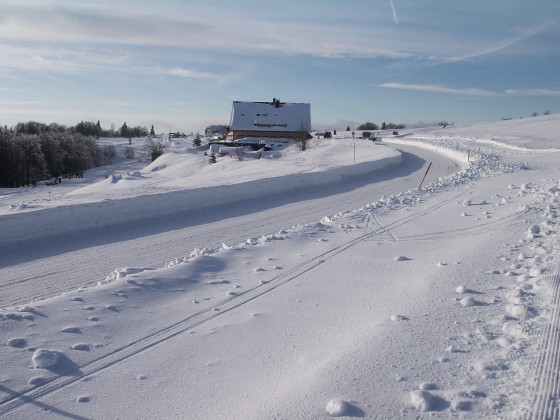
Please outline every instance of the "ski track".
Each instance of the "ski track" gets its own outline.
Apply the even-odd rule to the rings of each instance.
[[[381,228],[373,230],[344,244],[337,246],[322,254],[308,259],[303,263],[263,284],[255,287],[242,294],[230,297],[220,302],[216,307],[220,308],[219,313],[210,308],[196,313],[108,353],[79,367],[80,375],[70,377],[61,375],[54,377],[43,384],[32,387],[19,393],[5,389],[7,396],[0,404],[1,416],[8,416],[20,407],[72,384],[84,378],[121,362],[177,335],[183,333],[225,314],[284,285],[316,267],[327,259],[362,241],[377,235],[386,229]],[[85,260],[91,258],[91,254],[96,254],[95,260],[104,260],[105,256],[100,256],[98,251],[108,247],[104,246],[70,252],[71,256],[66,255],[56,256],[49,259],[58,270],[28,278],[0,285],[0,289],[20,288],[24,284],[32,283],[36,280],[44,282],[51,276],[59,276],[65,269],[72,270],[76,265],[90,263]],[[302,223],[302,215],[313,221],[318,220],[325,212],[333,214],[340,210],[340,203],[349,206],[347,197],[341,198],[340,194],[328,200],[328,206],[324,205],[325,199],[320,200],[321,206],[318,214],[315,200],[303,203],[298,209],[304,208],[307,212],[293,211],[290,204],[286,206],[282,213],[293,212],[294,221]],[[272,217],[264,212],[263,218],[255,224],[254,215],[245,216],[250,220],[240,228],[239,224],[228,220],[223,221],[224,225],[234,226],[232,241],[242,242],[247,238],[262,233],[263,228],[274,229],[269,222]],[[402,181],[398,183],[391,182],[380,188],[373,188],[368,185],[366,191],[359,189],[341,195],[351,195],[355,203],[362,205],[365,200],[364,192],[370,193],[372,189],[376,191],[374,197],[389,193],[395,188],[402,190],[410,187],[410,185],[403,186]],[[223,243],[224,237],[218,227],[210,237],[203,226],[199,235],[190,237],[196,241],[202,239],[203,235],[214,244]],[[159,248],[167,250],[183,242],[185,237],[168,239],[163,243],[157,240],[165,233],[148,238],[155,238]],[[152,248],[144,241],[140,244],[137,239],[132,241],[136,251]],[[65,289],[51,290],[46,286],[40,291],[45,297]],[[284,228],[289,221],[284,217],[273,217]],[[156,255],[153,265],[161,265],[163,260]],[[455,167],[447,164],[442,166],[448,171]],[[111,246],[123,247],[123,242]],[[22,293],[20,299],[26,299],[25,293]],[[102,266],[107,270],[107,260]],[[96,282],[99,278],[94,278],[91,282]],[[110,248],[108,254],[114,254]],[[143,267],[148,262],[143,260]],[[185,229],[187,235],[190,229]],[[201,242],[195,242],[199,247]],[[83,280],[78,285],[84,285]],[[437,207],[443,205],[438,202]]]
[[[123,362],[130,358],[179,335],[189,331],[226,314],[287,284],[339,254],[360,243],[387,232],[387,227],[382,225],[376,229],[371,229],[366,233],[334,247],[318,255],[314,255],[296,266],[277,276],[246,291],[224,299],[211,308],[206,308],[183,319],[172,323],[131,343],[120,347],[93,360],[77,367],[72,367],[73,372],[81,372],[74,376],[57,375],[41,384],[32,386],[28,389],[21,392],[11,391],[0,384],[0,389],[9,396],[0,401],[0,417],[8,416],[21,407],[73,384],[99,372]],[[403,217],[390,225],[398,225],[424,216],[454,201],[465,193],[461,193],[450,199],[434,204],[420,213]]]
[[[42,273],[0,284],[0,292],[11,299],[29,300],[26,291],[17,296],[12,291],[28,283],[39,290],[35,297],[48,296],[84,285],[84,279],[77,279],[74,284],[51,285],[45,284],[42,288],[33,283],[60,278],[60,272],[71,271],[77,266],[89,266],[93,260],[102,261],[102,274],[94,274],[86,284],[96,283],[100,278],[104,278],[109,268],[106,257],[102,251],[108,249],[107,255],[116,255],[122,267],[122,256],[114,250],[125,246],[128,254],[134,253],[141,261],[135,265],[160,267],[163,261],[169,261],[169,255],[181,248],[186,252],[196,247],[212,247],[224,242],[239,243],[249,237],[262,235],[263,231],[272,231],[284,228],[293,221],[299,225],[316,221],[326,214],[340,213],[340,205],[358,207],[369,201],[363,197],[365,193],[374,197],[412,188],[418,184],[409,178],[381,186],[369,185],[330,197],[287,203],[280,208],[266,209],[259,212],[180,229],[171,233],[167,231],[119,242],[89,247],[46,258],[47,265],[32,261],[0,269],[0,275],[12,268],[17,271],[23,266],[40,266]],[[19,392],[13,391],[0,384],[0,390],[7,395],[0,403],[0,417],[12,417],[18,409],[30,404],[42,405],[38,400],[99,372],[117,365],[164,342],[235,310],[291,282],[333,257],[366,240],[376,238],[391,243],[402,241],[422,241],[448,237],[459,233],[463,235],[476,234],[489,229],[505,229],[525,216],[533,214],[538,210],[521,210],[500,218],[468,228],[446,230],[417,235],[396,236],[393,230],[425,216],[460,199],[469,192],[460,192],[448,199],[437,202],[421,211],[400,217],[385,225],[376,214],[368,212],[362,220],[368,228],[366,233],[310,258],[281,274],[244,292],[225,298],[211,308],[207,308],[164,326],[131,342],[114,349],[73,369],[79,372],[76,376],[59,375]],[[531,403],[523,414],[523,419],[547,419],[560,417],[557,399],[560,394],[559,371],[560,365],[560,274],[544,277],[543,282],[553,290],[550,306],[550,320],[540,334],[540,352],[533,363],[533,386],[528,399]],[[442,172],[431,176],[441,176],[455,169],[454,165],[442,165],[443,158],[439,165]],[[83,418],[61,411],[60,415],[70,418]],[[52,271],[44,273],[45,269],[53,267]]]
[[[0,247],[0,254],[3,260],[0,267],[0,308],[49,297],[84,286],[90,286],[105,278],[112,270],[123,266],[138,267],[159,267],[176,256],[188,254],[195,248],[212,248],[225,243],[239,243],[250,237],[272,232],[298,224],[315,222],[324,216],[358,208],[384,195],[389,195],[417,187],[418,181],[429,161],[434,162],[428,180],[450,174],[457,170],[457,166],[446,157],[415,147],[410,148],[398,146],[406,152],[411,150],[426,163],[415,172],[403,174],[400,168],[407,168],[406,160],[396,167],[383,170],[393,175],[390,180],[383,179],[379,182],[368,183],[354,180],[343,180],[338,187],[339,194],[329,195],[324,192],[329,187],[317,188],[320,192],[308,199],[309,191],[294,192],[295,200],[279,199],[280,206],[252,212],[246,211],[249,207],[246,202],[229,204],[227,209],[238,216],[230,217],[222,210],[224,218],[184,228],[188,217],[199,218],[201,212],[179,213],[171,220],[165,220],[167,228],[164,232],[151,232],[143,227],[137,227],[139,237],[123,240],[118,227],[107,233],[103,244],[81,244],[74,241],[71,234],[57,238],[38,239],[36,244],[28,242]],[[87,277],[75,275],[75,267],[88,266]],[[343,191],[346,182],[350,190]],[[369,175],[374,178],[381,175],[377,174]],[[405,152],[404,159],[408,159]]]
[[[541,351],[534,367],[534,379],[532,403],[531,411],[524,414],[522,419],[556,419],[560,418],[560,409],[558,405],[558,398],[560,391],[559,373],[560,368],[560,273],[544,278],[545,283],[554,291],[550,303],[551,317],[550,321],[544,329],[540,341],[540,345]]]

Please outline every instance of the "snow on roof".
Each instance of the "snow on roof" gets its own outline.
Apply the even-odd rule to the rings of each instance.
[[[311,128],[310,103],[256,102],[246,102],[234,101],[232,115],[231,130],[262,131],[284,131],[289,132],[302,131],[302,127],[308,132]]]

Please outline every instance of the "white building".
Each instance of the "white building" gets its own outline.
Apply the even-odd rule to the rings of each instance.
[[[306,135],[311,129],[311,116],[309,103],[285,103],[275,99],[271,102],[248,102],[234,101],[233,104],[230,125],[234,140],[246,137],[269,137],[300,138],[304,134]]]

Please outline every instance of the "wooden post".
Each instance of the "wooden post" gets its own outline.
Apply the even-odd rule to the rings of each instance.
[[[431,161],[430,163],[419,186],[419,190],[421,188],[424,181],[427,175],[429,170],[430,170],[432,163]]]

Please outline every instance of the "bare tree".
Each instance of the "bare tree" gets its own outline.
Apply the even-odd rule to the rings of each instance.
[[[167,146],[160,138],[147,138],[145,145],[145,149],[147,153],[151,155],[152,162],[154,161],[163,154]]]
[[[302,121],[299,129],[298,136],[296,142],[297,147],[300,151],[304,151],[308,149],[309,147],[311,137],[312,138],[309,134],[309,127]]]
[[[124,156],[129,159],[133,158],[135,156],[135,152],[133,148],[129,146],[125,148],[124,152]]]

